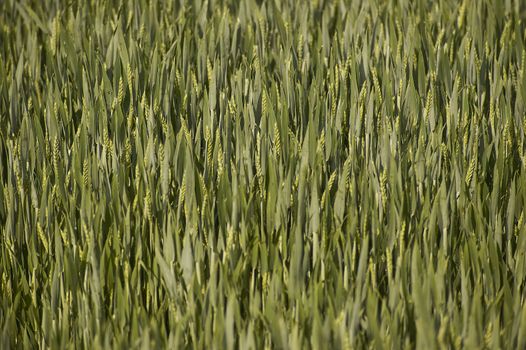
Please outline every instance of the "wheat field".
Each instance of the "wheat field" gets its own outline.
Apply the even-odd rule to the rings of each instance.
[[[526,2],[519,0],[150,0],[2,0],[0,10],[0,348],[116,349],[526,349],[526,152]]]

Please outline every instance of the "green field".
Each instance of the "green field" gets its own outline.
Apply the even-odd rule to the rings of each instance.
[[[526,0],[175,0],[55,0],[0,0],[0,348],[287,349],[526,349],[526,119]]]

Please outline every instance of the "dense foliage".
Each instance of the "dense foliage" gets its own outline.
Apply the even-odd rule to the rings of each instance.
[[[526,225],[523,214],[526,203],[526,3],[521,0],[312,0],[71,1],[0,0],[0,347],[53,348],[294,348],[526,348]]]

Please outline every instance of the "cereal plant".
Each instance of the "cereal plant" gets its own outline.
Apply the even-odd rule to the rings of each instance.
[[[101,349],[167,348],[172,349],[526,349],[526,151],[526,1],[520,0],[63,0],[0,0],[0,348]]]

